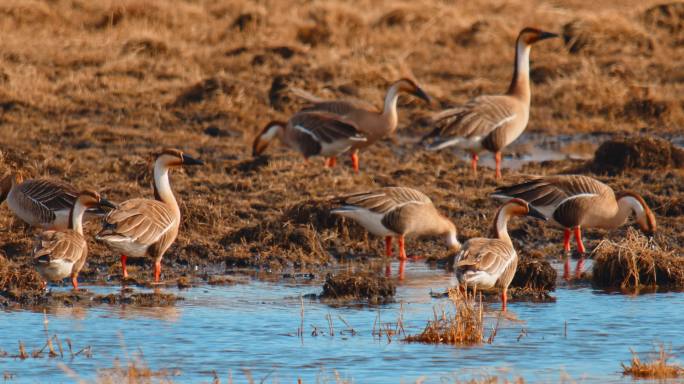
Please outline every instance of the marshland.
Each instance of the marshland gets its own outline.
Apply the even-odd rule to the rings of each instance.
[[[684,3],[675,1],[373,1],[167,1],[4,0],[0,6],[0,173],[19,172],[24,180],[46,178],[66,181],[79,189],[91,189],[115,204],[137,197],[153,198],[155,154],[172,147],[203,161],[204,165],[170,170],[171,185],[181,212],[178,236],[162,257],[160,284],[154,284],[154,258],[128,257],[128,278],[122,279],[120,255],[94,237],[103,228],[99,218],[85,221],[88,258],[78,277],[79,291],[72,291],[70,279],[46,285],[34,265],[34,237],[42,231],[19,220],[5,201],[0,208],[0,366],[6,382],[252,382],[540,382],[605,382],[682,380],[684,342],[684,216]],[[497,291],[460,292],[453,267],[457,252],[446,248],[442,237],[406,238],[407,263],[385,257],[385,242],[350,219],[331,214],[344,195],[392,186],[415,187],[431,198],[437,210],[455,224],[459,241],[488,236],[500,202],[490,197],[497,189],[541,175],[582,174],[603,182],[617,192],[630,190],[642,197],[658,222],[655,234],[644,234],[634,216],[614,230],[582,228],[587,259],[578,274],[574,239],[570,256],[563,251],[563,230],[531,217],[512,217],[507,229],[519,259],[503,312]],[[360,173],[353,172],[348,154],[339,157],[335,168],[325,168],[323,156],[303,159],[299,152],[273,143],[259,156],[253,156],[253,141],[270,121],[286,121],[307,103],[291,91],[294,87],[326,99],[362,98],[381,108],[388,86],[400,78],[410,78],[433,100],[429,103],[406,93],[398,98],[398,130],[360,152]],[[480,95],[503,93],[511,80],[517,33],[529,25],[560,35],[535,44],[530,55],[531,104],[525,133],[503,150],[503,179],[495,179],[493,153],[481,152],[478,173],[472,173],[469,153],[454,148],[428,152],[420,140],[433,130],[432,115]]]

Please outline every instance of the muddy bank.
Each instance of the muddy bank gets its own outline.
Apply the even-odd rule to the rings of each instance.
[[[338,303],[342,302],[363,301],[372,304],[378,304],[391,302],[396,292],[396,287],[391,279],[372,272],[351,272],[329,273],[326,277],[322,292],[319,298],[325,301]]]

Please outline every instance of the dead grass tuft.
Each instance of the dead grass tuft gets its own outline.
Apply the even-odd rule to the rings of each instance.
[[[665,347],[661,344],[655,354],[654,360],[642,362],[638,355],[635,351],[631,351],[632,355],[631,364],[627,365],[621,363],[623,370],[623,375],[627,375],[636,378],[642,378],[663,379],[676,378],[684,376],[684,367],[680,366],[680,365],[668,363],[668,361],[671,357],[670,353],[665,351]]]
[[[449,290],[449,298],[455,309],[455,314],[447,313],[443,308],[440,314],[435,308],[433,320],[429,320],[425,328],[420,334],[407,336],[404,340],[408,342],[416,342],[434,344],[471,345],[481,344],[484,340],[484,317],[483,313],[482,298],[477,303],[473,296],[466,294],[465,296],[458,290]]]
[[[673,250],[662,249],[655,241],[646,237],[633,228],[628,228],[625,238],[618,242],[604,240],[594,250],[594,265],[592,275],[593,283],[599,287],[609,288],[638,289],[643,286],[655,286],[667,288],[684,288],[684,259]]]

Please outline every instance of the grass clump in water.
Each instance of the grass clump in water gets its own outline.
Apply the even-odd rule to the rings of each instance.
[[[477,304],[473,294],[472,297],[462,293],[457,289],[449,291],[449,297],[456,310],[454,314],[449,313],[443,310],[439,314],[435,309],[433,319],[429,320],[424,330],[419,334],[407,336],[404,340],[408,342],[416,342],[434,344],[469,345],[474,345],[481,344],[484,339],[484,322],[482,301],[481,296]]]
[[[621,363],[623,370],[623,374],[632,376],[636,378],[650,378],[661,379],[676,378],[684,376],[684,367],[680,366],[681,365],[667,363],[671,356],[667,351],[666,353],[664,346],[661,344],[658,351],[656,351],[656,359],[649,361],[641,361],[637,353],[632,350],[632,357],[630,366]]]
[[[637,289],[644,286],[657,286],[671,288],[684,288],[684,259],[673,250],[664,250],[652,240],[640,234],[635,229],[629,228],[623,240],[616,242],[606,240],[599,244],[594,252],[594,264],[592,276],[593,283],[597,286],[605,288],[618,287],[624,289]]]

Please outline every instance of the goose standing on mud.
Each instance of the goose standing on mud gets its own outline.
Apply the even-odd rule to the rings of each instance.
[[[415,189],[403,187],[389,187],[376,190],[348,195],[343,197],[345,205],[330,212],[351,219],[357,222],[373,235],[385,237],[386,257],[393,257],[392,238],[397,237],[399,248],[399,258],[404,262],[407,258],[404,245],[405,236],[445,236],[447,245],[451,249],[456,250],[460,248],[456,228],[451,220],[439,213],[429,197]],[[400,278],[404,277],[400,266]]]
[[[319,155],[329,158],[333,158],[347,151],[356,143],[365,142],[366,138],[361,134],[354,123],[346,121],[333,114],[317,112],[301,112],[296,114],[287,122],[273,121],[267,124],[253,142],[253,156],[258,156],[262,154],[272,140],[276,138],[289,147],[300,152],[306,160],[310,157]]]
[[[155,264],[154,279],[155,283],[159,282],[161,271],[161,261],[164,254],[177,237],[181,218],[178,204],[171,189],[168,173],[169,169],[187,165],[204,165],[202,161],[191,157],[178,150],[172,149],[164,149],[156,158],[154,166],[154,200],[141,198],[132,199],[125,201],[107,215],[104,220],[103,229],[97,234],[96,239],[102,241],[111,249],[121,254],[122,273],[123,279],[128,277],[126,266],[127,256],[140,257],[148,256],[154,258]]]
[[[18,173],[13,172],[0,179],[0,203],[6,200],[10,210],[23,221],[31,226],[49,230],[63,230],[70,227],[70,213],[77,199],[79,192],[75,187],[63,181],[48,179],[31,179],[23,181]],[[103,215],[104,211],[99,208],[88,209],[88,214]]]
[[[115,208],[113,204],[100,196],[96,191],[85,190],[79,193],[70,210],[68,220],[69,224],[67,229],[45,231],[37,236],[37,243],[33,251],[33,255],[36,268],[43,278],[50,281],[59,281],[71,275],[73,289],[78,291],[78,275],[86,260],[88,251],[87,242],[83,235],[82,219],[88,208],[100,207]]]
[[[521,199],[511,199],[498,210],[495,216],[491,232],[491,238],[473,238],[466,241],[454,260],[454,268],[458,281],[468,286],[484,289],[490,289],[495,287],[501,289],[502,311],[506,311],[507,299],[507,290],[516,272],[518,257],[507,230],[507,224],[511,216],[530,216],[546,220],[545,216]]]
[[[400,92],[407,92],[430,103],[430,98],[414,80],[403,78],[393,83],[386,93],[383,110],[379,110],[374,106],[364,101],[356,100],[327,100],[319,98],[305,91],[293,87],[292,92],[312,104],[303,107],[302,112],[317,112],[329,114],[344,122],[354,125],[367,140],[353,142],[351,149],[351,159],[354,172],[359,173],[359,162],[358,151],[371,145],[395,131],[398,123],[397,103]],[[326,162],[326,166],[333,167],[336,163],[336,157],[331,155]]]
[[[583,264],[583,257],[585,250],[581,236],[581,227],[594,228],[613,229],[625,223],[630,214],[635,213],[636,221],[645,233],[652,234],[656,231],[656,219],[648,206],[640,195],[630,191],[625,191],[617,194],[607,185],[591,177],[580,175],[562,175],[556,176],[538,177],[518,184],[497,188],[492,197],[499,200],[505,201],[515,198],[524,200],[539,210],[554,224],[564,228],[564,240],[563,247],[566,252],[570,251],[571,230],[574,234],[578,250],[581,255],[576,268],[576,274],[579,278]],[[565,278],[569,277],[569,260],[565,262]]]
[[[421,141],[432,140],[427,149],[438,150],[452,146],[471,152],[473,172],[477,172],[478,153],[485,150],[495,153],[496,171],[496,179],[501,178],[501,151],[521,135],[528,124],[530,105],[529,57],[532,44],[545,39],[557,37],[557,34],[546,32],[533,28],[525,28],[519,34],[516,41],[515,61],[512,80],[508,89],[504,95],[480,96],[468,101],[465,105],[443,111],[433,117],[435,128],[432,132],[424,137]]]

